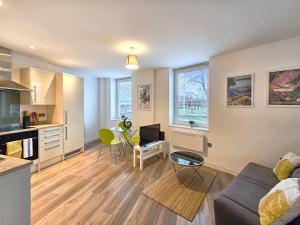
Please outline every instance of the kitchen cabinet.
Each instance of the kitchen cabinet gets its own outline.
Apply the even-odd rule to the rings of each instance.
[[[82,149],[83,149],[84,145],[84,127],[83,123],[78,123],[76,124],[69,124],[65,125],[64,130],[65,128],[65,140],[64,151],[65,153],[69,153],[75,150]]]
[[[64,134],[64,153],[66,154],[74,152],[77,150],[83,151],[84,147],[84,81],[82,78],[67,74],[63,73],[64,74],[56,74],[56,81],[58,86],[57,93],[58,99],[56,105],[54,120],[55,123],[64,123],[64,128],[63,130]]]
[[[25,104],[38,105],[55,105],[56,103],[56,84],[55,73],[34,68],[22,68],[24,69],[20,69],[20,83],[25,86],[31,89],[33,91],[29,93],[21,93],[21,103]]]
[[[5,160],[1,160],[0,165],[0,200],[1,198],[0,205],[1,209],[0,211],[1,225],[31,225],[31,178],[30,167],[32,163],[31,161],[5,156],[1,156],[2,159],[5,158]]]
[[[74,124],[83,123],[84,114],[83,110],[84,104],[84,94],[83,79],[81,78],[70,75],[64,74],[63,77],[63,97],[64,107],[65,115],[64,113],[65,124]]]
[[[59,157],[61,161],[62,159],[63,161],[63,129],[62,125],[56,125],[58,126],[54,126],[43,128],[38,128],[39,138],[39,163],[43,164],[48,161]],[[39,164],[39,169],[41,167]]]

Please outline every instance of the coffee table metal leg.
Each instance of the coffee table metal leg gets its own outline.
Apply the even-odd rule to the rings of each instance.
[[[201,175],[199,171],[202,167],[203,166],[199,166],[196,170],[195,167],[191,167],[192,170],[202,179],[204,179],[202,175]],[[174,163],[172,161],[172,165],[175,173],[177,174],[177,171]],[[184,166],[183,168],[185,168]]]
[[[199,170],[202,168],[200,167],[197,169],[196,169],[193,167],[192,166],[193,171],[202,179],[203,179],[203,177],[199,172]]]
[[[175,166],[173,162],[172,164],[173,168],[176,174],[177,171]]]

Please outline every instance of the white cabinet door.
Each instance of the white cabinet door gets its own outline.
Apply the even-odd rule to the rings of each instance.
[[[34,68],[25,68],[20,70],[20,82],[25,86],[33,90],[32,92],[22,92],[21,95],[21,103],[25,104],[40,105],[55,105],[56,103],[56,84],[55,73],[42,70]]]
[[[84,83],[82,78],[71,76],[73,75],[68,75],[64,74],[63,77],[63,88],[64,110],[64,121],[65,125],[83,123],[84,117],[83,119],[84,111]]]
[[[79,124],[70,124],[64,127],[64,138],[65,142],[64,147],[64,153],[68,153],[78,149],[80,149],[84,147],[84,127],[83,123]]]
[[[32,91],[33,89],[32,96],[32,103],[34,104],[47,105],[55,105],[56,101],[56,96],[55,73],[50,72],[31,68],[30,71],[30,84]]]

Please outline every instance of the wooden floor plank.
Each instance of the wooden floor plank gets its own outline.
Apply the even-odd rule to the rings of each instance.
[[[213,201],[217,196],[232,180],[234,176],[219,171],[208,193],[193,222],[189,222],[146,196],[142,194],[143,189],[158,179],[164,174],[173,169],[169,161],[161,156],[151,158],[145,162],[143,171],[132,167],[132,155],[131,151],[127,151],[125,157],[121,157],[116,166],[113,162],[110,154],[107,149],[102,152],[99,162],[96,162],[98,154],[97,148],[95,145],[92,149],[43,170],[32,175],[31,181],[32,187],[32,224],[45,225],[93,224],[116,225],[191,225],[199,224],[214,225]]]

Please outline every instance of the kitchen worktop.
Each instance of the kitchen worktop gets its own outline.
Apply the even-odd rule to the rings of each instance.
[[[63,126],[63,124],[43,124],[39,125],[35,125],[29,126],[32,128],[41,129],[51,127]]]
[[[43,124],[39,125],[32,125],[29,127],[25,129],[11,130],[13,131],[6,131],[0,132],[0,136],[3,135],[12,134],[16,133],[25,132],[32,131],[45,128],[52,127],[63,126],[63,124]]]
[[[38,129],[34,127],[29,127],[31,128],[22,129],[7,131],[0,132],[0,136],[4,135],[17,133],[24,132],[33,131]]]
[[[21,159],[12,157],[4,156],[6,155],[1,155],[0,158],[0,176],[2,176],[6,174],[11,173],[17,170],[24,168],[24,167],[32,165],[32,161]]]

